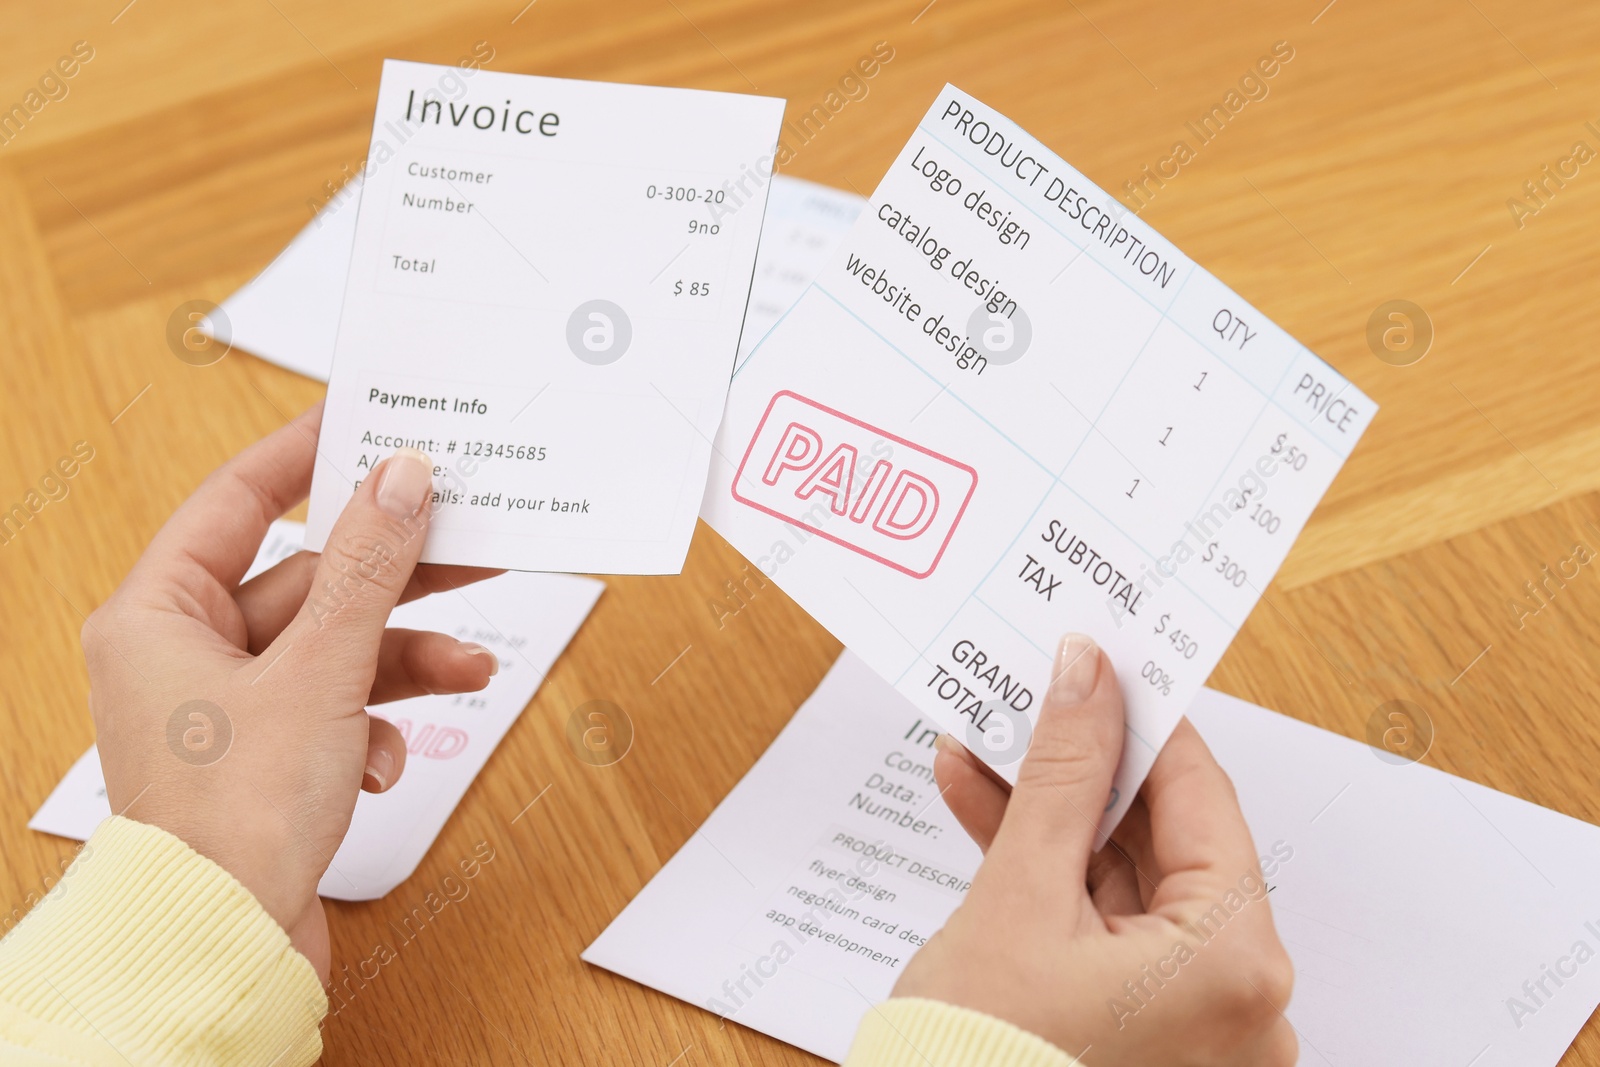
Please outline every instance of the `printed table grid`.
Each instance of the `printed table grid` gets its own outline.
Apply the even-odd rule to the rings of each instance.
[[[819,280],[812,285],[929,380],[940,387],[941,394],[947,392],[973,416],[1035,466],[1048,475],[1050,480],[1029,516],[983,576],[957,606],[946,622],[937,628],[921,649],[913,648],[915,655],[894,681],[898,688],[920,660],[925,663],[932,646],[974,600],[1000,620],[1029,646],[1049,660],[1053,655],[988,603],[980,593],[992,578],[1002,560],[1008,557],[1037,519],[1046,502],[1059,486],[1124,539],[1143,559],[1146,564],[1160,570],[1157,551],[1151,549],[1142,538],[1136,538],[1064,478],[1091,434],[1100,432],[1099,423],[1125,387],[1131,374],[1146,356],[1150,345],[1164,322],[1170,323],[1178,333],[1196,346],[1200,354],[1246,385],[1260,400],[1248,425],[1209,488],[1188,516],[1190,524],[1207,512],[1207,501],[1211,500],[1270,411],[1275,408],[1296,425],[1307,429],[1307,442],[1315,442],[1318,451],[1333,458],[1336,466],[1342,462],[1336,450],[1323,440],[1314,427],[1307,427],[1300,413],[1283,403],[1278,395],[1293,370],[1307,355],[1326,368],[1341,384],[1340,392],[1349,387],[1349,381],[1286,333],[1289,345],[1283,357],[1284,365],[1273,388],[1269,391],[1186,327],[1184,323],[1170,313],[1179,303],[1190,282],[1204,268],[1167,242],[1177,256],[1188,261],[1189,268],[1164,307],[1130,281],[1120,276],[1114,268],[1089,248],[1092,241],[1081,243],[1030,204],[1018,199],[981,160],[974,161],[923,122],[916,129],[995,186],[989,195],[1006,198],[1023,216],[1031,216],[1077,251],[1068,266],[1084,253],[1089,253],[1092,261],[1157,313],[1157,317],[1145,339],[1128,363],[1117,383],[1109,392],[1093,419],[1086,419],[1087,427],[1060,470],[1052,470],[959,394],[950,382],[943,381],[870,323]],[[1252,584],[1253,595],[1238,621],[1229,618],[1182,576],[1174,573],[1169,579],[1214,616],[1231,632],[1235,633],[1260,599],[1262,591]],[[1073,173],[1078,173],[1057,156],[1039,144],[1041,154]],[[763,338],[735,372],[735,377],[765,347]],[[1082,183],[1088,195],[1105,192],[1084,178]],[[795,307],[791,307],[767,334],[768,338],[777,331]],[[1228,294],[1237,298],[1236,293],[1208,274]],[[1138,741],[1155,751],[1147,739],[1134,734]],[[1015,128],[1020,137],[1030,137],[1022,130]],[[1241,305],[1256,311],[1250,304],[1240,300]],[[1272,321],[1262,314],[1263,321]],[[1122,449],[1112,446],[1120,454]]]
[[[1137,540],[1130,535],[1096,506],[1081,495],[1073,486],[1062,480],[1060,473],[1053,471],[997,427],[985,416],[944,383],[939,383],[934,375],[858,315],[820,282],[815,282],[812,289],[825,295],[915,369],[930,380],[941,385],[943,393],[952,397],[998,436],[1009,444],[1022,456],[1048,475],[1051,481],[1033,514],[1036,518],[1038,510],[1057,485],[1065,489],[1122,536],[1152,564],[1156,558]],[[1026,523],[996,558],[988,573],[970,592],[938,632],[943,632],[989,578],[1001,559],[1008,554],[1027,529]],[[1172,580],[1184,588],[1203,606],[1231,629],[1236,631],[1238,627],[1182,579],[1174,576]],[[925,660],[927,650],[932,644],[931,639],[904,670],[908,672],[917,660]],[[1093,432],[1092,424],[1084,437]],[[896,684],[905,677],[903,671]],[[1070,457],[1062,472],[1071,461]],[[1052,654],[1044,652],[1047,658]]]
[[[1322,364],[1347,388],[1350,384],[1346,378],[1319,356],[1291,337],[1295,346],[1286,361],[1285,369],[1280,376],[1278,386],[1270,393],[1264,390],[1248,376],[1240,372],[1227,360],[1215,353],[1205,341],[1195,335],[1181,322],[1168,316],[1168,312],[1178,301],[1191,278],[1198,272],[1203,272],[1203,268],[1174,245],[1174,250],[1190,263],[1190,270],[1164,309],[1136,286],[1107,269],[1108,274],[1158,312],[1162,319],[1169,322],[1178,330],[1223,364],[1253,389],[1293,418],[1300,422],[1297,412],[1282,404],[1277,398],[1277,393],[1293,368],[1298,356],[1306,355]],[[1094,243],[1080,244],[1071,236],[1062,230],[1051,220],[1029,204],[1019,199],[1001,185],[997,185],[996,190],[1042,223],[1045,227],[1059,236],[1082,255],[1089,252],[1089,246]],[[926,125],[919,124],[918,130],[946,149],[954,153],[961,161],[992,182],[1000,181],[979,162],[972,161],[957,148],[950,145]],[[1076,173],[1076,169],[1040,143],[1040,150]],[[1084,177],[1084,183],[1090,190],[1104,194],[1109,202],[1115,199]],[[1259,314],[1264,321],[1271,322],[1269,318],[1240,297],[1240,303]],[[1018,127],[1018,134],[1033,139]],[[1239,295],[1230,288],[1223,285],[1230,294]],[[1154,229],[1150,227],[1151,232],[1167,240]],[[1098,263],[1099,259],[1091,253],[1091,259]],[[1318,438],[1318,443],[1328,446]],[[1312,437],[1317,437],[1314,431]],[[1131,211],[1127,213],[1137,215]]]

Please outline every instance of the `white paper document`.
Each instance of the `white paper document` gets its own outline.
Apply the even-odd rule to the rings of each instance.
[[[354,238],[358,191],[343,192],[319,212],[262,273],[222,303],[220,321],[227,327],[209,333],[265,360],[319,381],[329,379],[345,285]],[[849,229],[865,201],[855,194],[777,174],[771,181],[767,209],[740,344],[741,361],[809,285]]]
[[[310,506],[307,546],[319,549],[342,504],[379,460],[401,445],[420,447],[434,457],[436,513],[423,560],[550,571],[677,573],[686,557],[746,308],[783,100],[725,93],[576,81],[480,71],[464,84],[455,68],[388,60],[385,64],[361,195]]]
[[[771,329],[798,300],[827,263],[856,220],[867,201],[855,194],[808,181],[778,175],[771,181],[766,216],[741,342],[739,362],[743,362]]]
[[[1600,829],[1420,764],[1397,765],[1387,753],[1204,688],[1188,713],[1236,785],[1263,867],[1276,926],[1296,966],[1297,982],[1287,1015],[1300,1037],[1301,1065],[1532,1067],[1556,1064],[1600,998]],[[587,950],[584,959],[834,1061],[842,1060],[862,1014],[888,996],[906,961],[960,902],[980,856],[943,804],[931,776],[935,725],[848,651],[790,723],[698,831]]]
[[[1247,616],[1376,409],[1342,377],[1016,125],[953,87],[944,88],[820,277],[736,372],[701,513],[708,522],[921,710],[1009,777],[1021,761],[1058,636],[1071,630],[1091,634],[1118,665],[1129,701],[1129,734],[1106,827],[1119,820],[1159,748]]]
[[[359,794],[350,830],[318,887],[322,896],[345,901],[382,898],[412,874],[488,758],[529,701],[604,589],[601,581],[572,575],[509,573],[450,592],[436,594],[397,607],[390,617],[392,626],[439,631],[493,650],[501,667],[484,690],[471,694],[423,696],[376,706],[369,711],[394,723],[406,738],[408,762],[399,781],[384,794]],[[93,747],[78,760],[29,823],[34,830],[84,841],[110,813],[97,751]],[[275,521],[248,576],[253,576],[300,549],[305,528],[299,522]]]
[[[359,191],[351,190],[343,193],[320,211],[260,274],[225,300],[207,322],[207,335],[310,378],[326,383],[331,372],[345,286],[354,241]]]
[[[687,843],[584,953],[583,959],[835,1061],[842,1059],[862,1013],[886,997],[906,960],[945,920],[969,887],[981,855],[944,806],[932,777],[932,740],[942,731],[925,720],[858,658],[846,652],[784,730]]]

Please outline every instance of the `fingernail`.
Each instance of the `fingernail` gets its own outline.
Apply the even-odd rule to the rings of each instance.
[[[1100,653],[1093,639],[1085,635],[1073,633],[1062,638],[1057,654],[1050,694],[1058,703],[1079,704],[1088,698],[1095,688],[1100,668]]]
[[[364,774],[363,787],[369,792],[381,792],[387,789],[393,772],[393,754],[386,749],[379,748],[369,752],[368,761]]]
[[[420,509],[432,487],[432,462],[426,454],[414,448],[407,447],[397,450],[384,467],[376,493],[376,502],[385,513],[397,519],[409,518]]]
[[[476,643],[465,643],[460,646],[462,651],[470,655],[477,656],[481,655],[489,657],[490,669],[490,677],[497,675],[500,668],[497,656],[486,647]]]
[[[949,754],[970,764],[977,765],[974,755],[952,735],[943,733],[936,737],[934,744],[936,750]]]

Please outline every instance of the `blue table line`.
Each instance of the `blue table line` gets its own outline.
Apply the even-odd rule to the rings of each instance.
[[[934,632],[934,636],[925,644],[916,657],[894,681],[898,686],[916,662],[925,660],[934,643],[949,630],[954,621],[971,601],[975,599],[1038,649],[1037,645],[1003,615],[977,595],[992,576],[1002,559],[1012,551],[1018,541],[1031,525],[1057,485],[1063,488],[1125,538],[1150,563],[1156,563],[1157,557],[1113,522],[1069,484],[1056,478],[1022,527],[1003,551],[999,554],[987,573],[962,601],[945,623]],[[1188,592],[1196,601],[1236,634],[1244,622],[1234,623],[1188,583],[1174,574],[1169,579]],[[1155,570],[1160,573],[1160,568],[1156,565]]]
[[[1062,486],[1104,522],[1123,537],[1152,563],[1158,558],[1154,552],[1129,533],[1054,472],[997,427],[945,383],[940,383],[942,391],[948,394],[1025,458],[1050,476],[1053,484]],[[915,369],[935,383],[938,379],[886,337],[864,320],[820,283],[814,283],[814,288],[825,295]],[[1232,622],[1187,583],[1175,577],[1174,581],[1184,588],[1220,620],[1237,631],[1239,625]],[[943,633],[964,605],[965,601],[938,632]]]
[[[1089,425],[1089,430],[1074,449],[1061,473],[1065,472],[1080,451],[1083,445],[1093,433],[1097,432],[1098,424],[1137,364],[1144,354],[1165,317],[1158,317],[1145,340],[1129,363],[1115,387],[1111,390],[1101,408]]]
[[[1012,550],[1037,517],[1054,488],[1056,482],[1052,481],[1046,488],[1035,508],[985,574],[961,602],[944,625],[934,632],[933,636],[920,651],[918,659],[925,659],[929,651],[942,634],[946,632],[954,621],[990,578],[1001,562]],[[914,664],[914,662],[895,680],[897,686]]]
[[[1202,508],[1225,476],[1253,431],[1270,407],[1276,407],[1287,415],[1297,426],[1302,424],[1295,411],[1278,401],[1276,394],[1293,369],[1298,353],[1302,351],[1319,361],[1348,385],[1348,379],[1307,348],[1296,341],[1297,352],[1288,359],[1277,385],[1270,393],[1232,365],[1230,361],[1211,349],[1207,343],[1170,314],[1170,310],[1180,299],[1195,274],[1203,269],[1151,226],[1150,231],[1160,237],[1179,255],[1188,261],[1189,269],[1165,308],[1157,303],[1131,283],[1107,268],[1106,274],[1115,279],[1156,311],[1158,316],[1148,335],[1126,367],[1123,374],[1080,439],[1060,472],[1053,472],[951,387],[951,383],[940,379],[877,329],[819,281],[814,281],[801,296],[761,338],[744,362],[733,372],[734,379],[752,362],[771,337],[812,289],[821,292],[931,382],[940,385],[941,392],[947,392],[975,418],[1024,457],[1051,477],[1051,484],[1029,517],[984,575],[911,663],[901,673],[895,684],[901,682],[917,661],[925,658],[929,650],[972,600],[976,599],[1037,649],[1037,645],[977,594],[990,579],[1001,561],[1009,554],[1037,517],[1056,485],[1061,486],[1120,535],[1152,565],[1159,559],[1156,553],[1130,534],[1062,478],[1091,434],[1097,432],[1098,423],[1125,384],[1132,371],[1143,357],[1163,321],[1169,322],[1208,356],[1257,393],[1263,401],[1249,430],[1243,435],[1208,493],[1202,496],[1200,504]],[[1037,221],[1056,234],[1081,254],[1088,251],[1087,244],[1080,244],[1071,236],[1027,202],[1013,195],[1001,185],[1003,194],[1034,216]],[[979,162],[972,161],[958,148],[952,146],[925,125],[919,124],[918,129],[989,181],[1000,181]],[[1241,624],[1235,624],[1186,581],[1174,575],[1169,579],[1185,590],[1199,603],[1236,633]],[[1096,256],[1090,257],[1105,270],[1107,266]],[[1099,188],[1085,178],[1085,182],[1095,189]],[[1313,432],[1319,443],[1329,447]]]
[[[1101,520],[1126,539],[1136,552],[1143,554],[1151,564],[1155,564],[1158,557],[1138,540],[1131,536],[1070,484],[1058,477],[1055,483],[1072,495],[1085,507],[1097,515]],[[1174,575],[1168,579],[1188,591],[1198,602],[1236,632],[1242,625],[1242,620],[1236,625],[1186,582]],[[1152,569],[1160,572],[1158,566]]]
[[[1152,563],[1157,559],[1156,552],[1142,543],[1079,493],[1070,485],[1062,480],[1062,476],[1090,434],[1094,433],[1100,416],[1096,417],[1061,471],[1055,472],[1045,465],[964,399],[946,382],[942,382],[891,340],[886,337],[819,282],[813,284],[813,288],[827,296],[891,350],[898,354],[917,371],[932,381],[941,385],[941,391],[954,399],[999,437],[1014,448],[1024,457],[1051,477],[1053,483],[1062,485],[1139,551],[1145,554]],[[1160,324],[1159,318],[1150,335],[1124,373],[1123,378],[1111,393],[1099,414],[1103,415],[1149,343]],[[1185,583],[1178,582],[1226,624],[1233,625],[1225,616]],[[956,615],[965,605],[964,601],[956,610]],[[945,627],[955,618],[953,614]]]
[[[1054,670],[1054,654],[1040,649],[1028,635],[1012,624],[1008,618],[980,597],[973,596],[977,601],[1010,628],[1028,644],[1043,655],[1051,664],[1051,669]],[[1125,721],[1125,730],[1153,752],[1159,752],[1159,746],[1154,746],[1141,734],[1132,728],[1131,724]]]
[[[1283,372],[1275,386],[1271,395],[1275,397],[1292,371],[1297,360],[1291,359],[1287,363]],[[1322,362],[1326,365],[1326,361],[1322,361],[1322,359],[1303,345],[1299,345],[1300,351]]]
[[[949,382],[942,382],[934,375],[882,334],[819,282],[814,284],[814,288],[830,298],[842,309],[925,377],[941,386],[941,392],[952,397],[981,422],[1025,457],[1047,474],[1051,474],[1051,470],[952,389]]]
[[[952,153],[959,159],[980,175],[992,182],[1000,182],[1000,177],[989,171],[983,163],[974,161],[967,157],[961,148],[953,146],[946,141],[932,128],[923,123],[919,123],[917,130],[923,133],[931,139]],[[1087,244],[1081,245],[1035,207],[1007,190],[1004,194],[1034,216],[1038,222],[1054,232],[1069,244],[1078,249],[1081,253],[1087,251]],[[1154,301],[1136,287],[1126,280],[1110,274],[1138,297],[1146,302],[1164,317],[1171,305],[1176,303],[1179,294],[1176,290],[1166,308]],[[1184,281],[1185,285],[1193,270],[1198,265],[1195,261],[1151,226],[1145,223],[1148,229],[1170,247],[1178,255],[1188,262],[1191,268],[1190,275],[1186,275]],[[1107,193],[1107,197],[1124,209],[1124,214],[1130,214],[1137,218],[1137,213]],[[1101,193],[1106,192],[1082,174],[1085,184]],[[1041,147],[1062,162],[1067,163],[1059,155],[1044,147],[1041,142]],[[1098,205],[1094,206],[1105,214],[1104,209]],[[1094,242],[1106,247],[1103,242]],[[1130,229],[1130,236],[1134,235]],[[1005,189],[1003,185],[999,187]],[[1120,221],[1116,224],[1121,225]]]
[[[1162,239],[1179,255],[1189,262],[1191,269],[1165,309],[1128,281],[1107,270],[1107,274],[1157,311],[1160,316],[1169,321],[1186,336],[1253,389],[1262,395],[1269,402],[1277,406],[1292,418],[1299,422],[1297,413],[1278,401],[1275,394],[1292,369],[1298,354],[1302,351],[1323,364],[1330,372],[1349,385],[1349,380],[1329,363],[1285,331],[1284,335],[1290,339],[1296,347],[1296,352],[1290,356],[1277,385],[1272,392],[1268,392],[1244,373],[1232,365],[1230,361],[1211,349],[1208,343],[1192,332],[1181,322],[1171,317],[1170,308],[1176,304],[1188,282],[1195,272],[1204,269],[1195,261],[1152,226],[1146,223],[1149,231]],[[975,162],[967,157],[960,148],[951,145],[925,124],[919,123],[918,130],[949,151],[955,154],[958,159],[980,175],[992,182],[1000,182],[999,178],[988,170],[981,162]],[[1007,190],[1003,194],[1034,216],[1041,223],[1081,253],[1086,252],[1086,245],[1081,245],[1032,205]],[[1240,301],[1267,321],[1276,323],[1270,318],[1220,280],[1210,275],[1230,293],[1239,297]],[[1113,197],[1083,175],[1085,183],[1115,201]],[[1129,209],[1127,213],[1132,214],[1137,218],[1137,213]],[[1061,159],[1060,155],[1051,152],[1056,158]],[[1341,458],[1348,458],[1348,452]],[[1006,190],[1002,184],[1001,189]]]
[[[980,596],[974,594],[970,599],[975,601],[987,609],[993,615],[1011,629],[1027,643],[1043,656],[1054,665],[1054,654],[1039,647],[1033,639],[1014,624],[1002,613],[991,605]]]
[[[802,292],[799,298],[794,301],[762,336],[752,348],[744,361],[736,366],[730,378],[730,384],[755,359],[757,354],[800,303],[808,292],[817,284],[813,280]]]
[[[1259,425],[1270,406],[1264,403],[1259,409],[1251,425],[1240,439],[1233,452],[1222,468],[1213,484],[1202,497],[1199,506],[1202,511],[1207,509],[1206,501],[1212,500],[1218,486],[1229,472],[1232,464],[1238,456],[1254,431]],[[1202,512],[1198,511],[1191,514],[1190,519],[1191,524]]]

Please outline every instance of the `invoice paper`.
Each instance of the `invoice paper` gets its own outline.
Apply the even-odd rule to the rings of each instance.
[[[307,546],[318,549],[343,504],[369,470],[399,445],[419,446],[436,460],[435,514],[423,560],[551,571],[676,573],[686,556],[745,312],[783,100],[734,94],[585,82],[478,71],[466,85],[455,67],[386,61],[360,202],[310,506]]]
[[[862,211],[865,201],[861,196],[808,181],[778,175],[771,181],[765,222],[740,346],[739,363],[743,362],[771,329],[798,300],[827,263]]]
[[[501,667],[485,689],[471,694],[423,696],[376,706],[369,711],[396,724],[407,741],[407,764],[399,781],[384,794],[359,794],[350,829],[318,887],[322,896],[346,901],[381,898],[412,874],[500,740],[521,713],[604,589],[602,581],[570,575],[510,573],[398,606],[391,615],[392,626],[439,631],[493,650]],[[29,823],[34,830],[84,841],[110,812],[97,750],[92,748],[78,760]],[[280,520],[273,524],[247,578],[301,549],[304,526]]]
[[[209,335],[270,362],[317,380],[327,381],[331,369],[345,284],[355,235],[357,191],[347,191],[324,207],[261,274],[221,303],[221,315],[202,324]],[[766,213],[740,343],[741,362],[809,285],[859,214],[864,200],[856,194],[777,174],[770,183]]]
[[[1160,746],[1245,619],[1376,408],[1346,380],[1012,122],[952,86],[944,89],[817,280],[736,372],[701,513],[717,530],[928,716],[1010,777],[1026,749],[1059,635],[1074,630],[1093,635],[1118,666],[1129,702],[1128,737],[1105,827],[1119,820]]]
[[[1600,997],[1600,829],[1422,765],[1397,765],[1390,754],[1203,688],[1188,713],[1237,787],[1263,866],[1274,922],[1295,964],[1297,979],[1287,1016],[1299,1035],[1303,1065],[1530,1067],[1556,1064]],[[848,651],[744,779],[585,953],[586,960],[837,1062],[842,1059],[861,1016],[888,996],[906,961],[962,900],[980,856],[943,804],[930,774],[937,726]],[[1136,1017],[1143,1005],[1129,998],[1122,1007]]]
[[[315,380],[327,382],[332,368],[345,286],[354,242],[359,192],[351,190],[328,204],[307,224],[261,273],[225,300],[201,326],[209,336]]]

